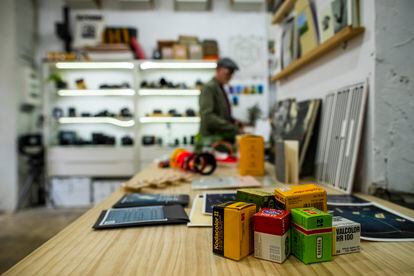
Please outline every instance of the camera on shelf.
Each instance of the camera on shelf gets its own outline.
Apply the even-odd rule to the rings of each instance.
[[[113,136],[106,135],[102,133],[92,133],[92,144],[95,145],[115,145],[115,137]]]
[[[104,110],[102,111],[101,111],[95,114],[94,116],[97,117],[116,117],[116,114],[108,111],[109,110]]]
[[[196,111],[195,113],[194,109],[188,108],[185,112],[186,116],[189,117],[195,117],[196,115]]]
[[[124,135],[121,139],[121,144],[124,146],[130,146],[134,145],[134,141],[133,138],[127,135],[125,137]]]
[[[99,87],[99,89],[126,89],[131,87],[129,83],[125,82],[124,83],[118,84],[101,84]]]
[[[183,82],[173,83],[172,81],[168,81],[166,78],[162,77],[163,78],[160,78],[158,82],[151,81],[153,82],[143,81],[141,83],[141,88],[161,89],[167,89],[165,88],[174,89],[188,89],[190,88],[187,84]],[[204,84],[201,80],[197,80],[194,85],[195,88],[201,89]]]
[[[80,116],[83,117],[115,117],[128,118],[132,118],[133,116],[132,112],[128,109],[130,108],[125,107],[120,110],[119,114],[114,113],[107,110],[103,110],[95,114],[93,114],[89,112],[80,112]],[[53,118],[58,119],[65,116],[63,109],[58,107],[54,107],[56,108],[53,108],[52,113]],[[72,107],[68,108],[67,116],[70,117],[77,117],[78,115],[76,108]]]
[[[133,117],[133,116],[131,112],[128,108],[122,108],[120,111],[120,117],[124,117],[129,118]]]
[[[58,119],[62,117],[63,117],[64,113],[62,109],[57,107],[53,108],[52,112],[53,118]]]
[[[86,89],[87,89],[86,83],[85,83],[84,79],[78,79],[74,82],[76,82],[76,88],[81,90]]]
[[[68,116],[71,117],[76,117],[77,113],[75,108],[73,107],[69,107],[68,110]]]
[[[163,140],[161,137],[157,137],[153,135],[143,135],[141,141],[142,145],[145,146],[157,145],[162,146],[163,144]],[[171,143],[167,146],[176,147],[177,147],[181,145],[189,145],[187,144],[194,145],[195,139],[195,137],[193,136],[188,137],[184,136],[182,139],[176,138],[174,139],[173,143]],[[180,141],[181,139],[181,143]]]
[[[75,131],[59,131],[58,136],[58,141],[59,145],[75,145],[78,139],[77,134]]]
[[[143,136],[142,137],[142,145],[147,146],[151,145],[155,145],[156,143],[156,137],[151,135],[145,135]]]
[[[75,146],[90,145],[108,145],[113,146],[116,144],[116,140],[115,136],[107,135],[103,133],[97,132],[93,132],[91,136],[91,140],[86,140],[79,137],[76,131],[62,131],[64,130],[58,132],[58,144],[62,146],[72,146],[77,145]],[[121,145],[126,146],[134,145],[134,141],[132,137],[128,135],[126,135],[121,138]]]
[[[173,117],[181,117],[182,115],[175,110],[177,109],[170,109],[168,112],[169,115]]]

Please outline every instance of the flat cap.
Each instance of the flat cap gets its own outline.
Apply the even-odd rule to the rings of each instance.
[[[217,62],[217,66],[218,68],[221,67],[227,68],[233,71],[235,71],[239,70],[239,68],[238,66],[232,59],[228,58],[222,58]]]

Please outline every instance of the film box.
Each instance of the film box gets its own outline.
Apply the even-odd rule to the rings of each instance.
[[[289,211],[272,209],[268,208],[263,208],[262,210],[254,215],[254,255],[255,257],[279,263],[282,263],[290,255],[290,215]]]
[[[230,202],[220,204],[213,207],[213,253],[235,260],[239,260],[253,252],[253,228],[252,217],[256,212],[256,208],[255,204],[242,202]]]
[[[262,208],[266,208],[264,207],[275,209],[276,207],[276,201],[274,195],[270,192],[265,191],[256,189],[239,189],[238,191],[237,189],[236,200],[238,201],[247,202],[256,204],[256,210],[257,212]]]
[[[332,216],[329,214],[312,207],[307,208],[296,208],[291,210],[292,233],[292,253],[305,264],[327,261],[332,260]]]
[[[337,255],[351,253],[360,251],[360,238],[361,228],[360,223],[355,222],[339,216],[334,216],[332,220],[333,232],[333,238],[332,254]]]
[[[325,190],[321,187],[314,184],[304,184],[302,185],[293,185],[281,188],[275,189],[275,193],[276,203],[279,208],[286,210],[290,210],[294,208],[314,207],[322,211],[327,211],[327,195]]]
[[[237,137],[237,139],[239,150],[239,171],[240,175],[264,176],[264,142],[263,137],[259,136],[251,135],[242,135]]]

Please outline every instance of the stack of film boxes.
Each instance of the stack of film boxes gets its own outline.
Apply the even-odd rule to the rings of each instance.
[[[332,256],[360,251],[360,224],[341,217],[333,217],[327,212],[327,198],[326,191],[321,187],[314,184],[305,184],[276,189],[274,195],[265,191],[253,189],[242,189],[237,191],[236,202],[227,202],[213,207],[213,253],[235,260],[239,260],[249,255],[254,251],[254,257],[280,263],[287,259],[291,253],[304,263],[307,264],[328,261],[332,260]]]

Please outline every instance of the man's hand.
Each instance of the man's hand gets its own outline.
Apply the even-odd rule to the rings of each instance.
[[[238,130],[238,134],[242,134],[244,133],[244,129],[245,125],[244,123],[236,119],[234,119],[234,124],[237,126]]]

